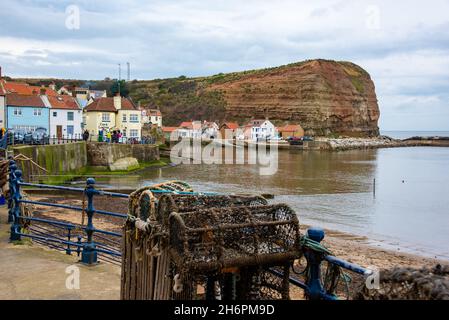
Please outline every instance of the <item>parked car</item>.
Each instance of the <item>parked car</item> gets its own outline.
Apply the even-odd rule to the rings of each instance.
[[[49,144],[49,137],[47,133],[47,129],[40,127],[36,129],[35,130],[31,135],[31,143],[34,144]]]
[[[303,139],[301,140],[306,141],[314,141],[313,137],[307,136],[305,136],[301,138]]]
[[[10,135],[10,143],[19,144],[23,144],[24,142],[24,137],[26,134],[27,133],[23,130],[19,130],[9,129],[8,131],[8,135]]]
[[[286,140],[288,141],[290,145],[303,145],[303,141],[302,138],[298,137],[290,137]]]

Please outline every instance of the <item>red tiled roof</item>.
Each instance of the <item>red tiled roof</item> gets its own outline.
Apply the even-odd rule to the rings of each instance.
[[[39,95],[24,95],[13,93],[11,93],[6,95],[6,105],[10,106],[27,107],[45,107],[44,103]]]
[[[162,131],[165,132],[172,132],[177,130],[179,128],[177,127],[162,127]]]
[[[56,96],[57,92],[47,87],[31,86],[25,83],[13,82],[4,81],[3,86],[6,92],[9,93],[15,93],[25,95],[36,95],[40,94],[41,88],[45,90],[45,94],[49,96]]]
[[[160,110],[154,109],[149,109],[148,111],[148,115],[153,116],[161,116],[161,114]]]
[[[76,110],[80,110],[80,108],[74,97],[69,96],[67,95],[59,95],[57,96],[50,96],[48,97],[52,108],[55,109],[61,109]]]
[[[111,97],[103,97],[95,100],[84,109],[87,111],[95,111],[114,112],[118,111],[114,106],[114,99]],[[121,100],[121,110],[133,110],[138,111],[138,108],[128,99],[122,97]]]
[[[192,122],[183,122],[178,126],[181,128],[192,128]]]
[[[226,127],[232,130],[235,130],[239,128],[239,125],[237,123],[233,122],[227,122],[222,125],[224,125],[228,126]]]

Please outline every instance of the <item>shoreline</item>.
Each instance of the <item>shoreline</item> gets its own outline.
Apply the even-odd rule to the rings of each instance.
[[[395,139],[385,136],[379,136],[381,137],[369,138],[326,138],[322,137],[310,142],[305,142],[302,150],[324,150],[335,151],[358,150],[370,149],[387,148],[416,147],[449,147],[449,138],[431,137],[413,137],[403,140]]]

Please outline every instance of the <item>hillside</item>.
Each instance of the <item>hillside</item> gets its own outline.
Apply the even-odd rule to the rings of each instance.
[[[268,118],[279,125],[287,123],[299,123],[305,128],[307,133],[313,135],[322,135],[341,134],[353,136],[376,136],[380,133],[378,127],[379,111],[374,84],[367,72],[353,63],[321,60],[313,60],[272,68],[225,74],[199,78],[187,78],[183,77],[172,79],[134,82],[130,84],[131,97],[136,101],[160,108],[164,116],[164,123],[168,125],[178,125],[182,120],[199,119],[238,121],[242,125],[252,118]]]
[[[188,78],[182,76],[177,78],[142,81],[134,80],[128,83],[131,98],[142,105],[160,109],[164,118],[164,125],[171,126],[187,120],[237,121],[242,125],[252,118],[268,118],[278,125],[290,123],[300,123],[309,135],[327,135],[340,134],[354,136],[375,136],[379,135],[378,122],[380,113],[375,92],[375,86],[368,73],[360,67],[352,63],[323,60],[311,60],[278,67],[216,75],[208,77]],[[110,87],[111,81],[90,81],[91,89],[103,89]],[[72,80],[73,83],[82,84],[82,81]],[[46,79],[39,82],[45,84],[50,81]],[[26,81],[36,83],[36,79]]]

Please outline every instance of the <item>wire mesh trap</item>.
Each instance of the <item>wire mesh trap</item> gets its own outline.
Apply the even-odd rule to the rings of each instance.
[[[289,272],[292,261],[301,255],[299,241],[299,224],[295,212],[286,205],[269,205],[263,197],[248,195],[228,195],[176,194],[158,195],[150,193],[147,189],[135,194],[130,201],[130,210],[132,216],[125,225],[123,230],[122,299],[289,299]],[[270,268],[276,268],[283,271],[283,278],[270,273]]]

